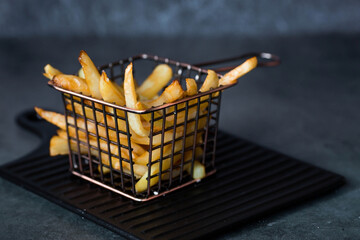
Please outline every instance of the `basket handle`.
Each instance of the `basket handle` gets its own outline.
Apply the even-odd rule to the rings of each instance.
[[[260,52],[254,52],[250,53],[246,53],[239,56],[223,59],[205,62],[194,64],[194,66],[201,67],[220,64],[239,60],[243,59],[247,59],[255,56],[257,57],[259,61],[257,66],[260,67],[273,67],[278,65],[281,63],[280,59],[281,58],[276,55],[270,53]],[[223,72],[229,71],[237,67],[237,65],[235,66],[222,67],[213,69],[211,69],[218,73]]]

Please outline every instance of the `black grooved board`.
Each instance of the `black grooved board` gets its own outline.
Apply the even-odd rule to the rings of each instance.
[[[68,209],[128,238],[135,239],[193,239],[206,236],[211,233],[219,233],[226,228],[235,224],[239,225],[253,219],[262,217],[303,201],[326,193],[342,185],[345,181],[342,176],[332,173],[259,146],[220,132],[218,138],[217,155],[216,159],[217,173],[201,182],[145,203],[137,203],[71,175],[68,171],[68,160],[66,156],[54,157],[48,157],[48,140],[54,133],[55,127],[37,119],[33,111],[28,111],[19,116],[18,121],[22,126],[36,133],[43,139],[42,144],[37,150],[21,159],[1,166],[0,171],[1,176]]]

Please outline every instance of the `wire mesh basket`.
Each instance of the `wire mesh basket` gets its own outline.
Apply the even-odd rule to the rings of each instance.
[[[215,155],[222,91],[234,85],[221,86],[215,89],[178,100],[174,102],[145,110],[136,110],[110,103],[61,88],[48,83],[54,88],[62,93],[62,97],[65,108],[66,126],[68,139],[70,171],[75,175],[110,190],[137,201],[147,201],[198,181],[194,173],[198,165],[204,165],[207,177],[215,173]],[[122,82],[124,78],[124,72],[127,64],[134,63],[134,78],[141,76],[141,71],[150,70],[162,63],[168,64],[173,70],[173,78],[184,84],[186,78],[192,78],[196,80],[197,85],[201,86],[207,75],[207,70],[197,67],[200,66],[211,65],[253,56],[273,60],[258,64],[262,66],[270,66],[278,61],[275,55],[264,53],[250,53],[235,58],[194,65],[174,61],[164,58],[143,54],[99,67],[99,71],[105,71],[112,81]],[[134,140],[135,136],[129,125],[129,114],[139,114],[145,121],[149,130],[149,136]],[[222,68],[218,71],[228,70],[230,68]],[[140,160],[144,164],[137,164]]]

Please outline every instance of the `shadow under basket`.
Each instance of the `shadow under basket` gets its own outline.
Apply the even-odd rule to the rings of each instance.
[[[110,103],[57,87],[50,82],[51,86],[61,92],[65,109],[67,135],[70,152],[69,156],[70,170],[73,174],[108,189],[137,201],[147,201],[198,181],[197,175],[208,176],[215,173],[215,154],[222,90],[234,85],[221,86],[215,89],[178,100],[174,102],[145,110],[136,110]],[[134,70],[134,78],[144,75],[141,70],[151,70],[159,64],[166,63],[172,68],[173,73],[172,80],[176,80],[184,86],[187,78],[195,79],[199,90],[207,75],[207,70],[186,64],[159,57],[144,54],[99,67],[99,71],[105,71],[112,81],[116,81],[120,85],[124,78],[124,71],[127,65],[132,61]],[[149,131],[149,136],[139,136],[131,128],[129,123],[131,115],[139,115],[145,128]]]

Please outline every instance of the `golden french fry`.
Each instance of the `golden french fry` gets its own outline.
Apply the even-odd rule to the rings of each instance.
[[[220,80],[219,82],[219,86],[233,84],[237,82],[237,79],[254,69],[257,65],[257,58],[255,57],[253,57],[247,60],[242,64],[237,67],[224,75]]]
[[[148,182],[148,172],[145,172],[145,173],[136,184],[135,186],[136,192],[140,193],[146,190],[147,190]],[[151,176],[153,176],[160,172],[160,163],[158,162],[151,166],[150,175]],[[162,171],[164,171],[170,168],[171,162],[171,158],[167,158],[162,161]],[[184,162],[189,161],[192,157],[192,151],[187,151],[184,156]],[[159,177],[157,176],[150,179],[149,178],[150,183],[150,187],[153,186],[158,183]],[[181,160],[182,158],[181,154],[174,156],[173,160],[173,164],[175,164]]]
[[[50,142],[50,156],[63,155],[69,154],[68,141],[62,136],[53,136]],[[147,170],[146,166],[139,165],[134,163],[133,165],[134,174],[136,178],[140,178],[140,176],[144,175]],[[111,157],[112,167],[115,169],[120,170],[120,164],[118,159],[114,157]],[[103,164],[109,165],[109,154],[101,152],[101,160]],[[75,140],[71,140],[70,145],[72,152],[78,152],[78,146]],[[84,155],[88,154],[88,149],[83,144],[79,144],[80,153]],[[131,167],[129,163],[122,161],[122,164],[126,172],[131,173]],[[99,158],[99,155],[98,151],[92,148],[89,148],[91,155],[95,157]],[[123,158],[129,158],[122,155]],[[60,132],[61,135],[64,134]]]
[[[81,78],[74,75],[57,74],[49,82],[54,84],[56,86],[75,92],[83,94],[89,96],[91,96],[91,94],[87,84],[84,79]]]
[[[118,146],[114,144],[110,143],[109,142],[109,146],[111,154],[118,156],[119,155]],[[101,139],[99,139],[99,145],[101,150],[107,152],[108,150],[108,146],[107,142]],[[89,145],[98,148],[98,144],[96,139],[94,137],[90,136],[89,137]],[[127,149],[121,148],[121,156],[124,158],[129,159],[129,152]],[[58,136],[64,139],[67,139],[67,135],[66,131],[62,130],[58,130],[57,132]],[[79,140],[80,140],[86,143],[87,141],[86,136],[80,135],[79,136]],[[76,138],[76,133],[72,132],[74,131],[69,131],[69,135],[74,138]],[[132,154],[133,159],[137,157],[137,155],[134,151]],[[98,152],[97,155],[98,157]]]
[[[102,98],[106,101],[110,103],[114,103],[118,105],[123,106],[125,105],[125,100],[123,92],[122,92],[118,89],[121,87],[118,87],[112,82],[110,80],[107,76],[105,72],[102,72],[100,79],[99,86],[100,91]]]
[[[83,68],[80,68],[78,72],[78,76],[81,78],[85,79],[85,76]]]
[[[186,96],[192,96],[196,94],[197,94],[198,90],[197,92],[197,84],[195,80],[191,78],[186,78]]]
[[[62,137],[57,136],[53,136],[50,140],[49,150],[50,154],[50,156],[65,155],[69,153],[68,145],[67,140],[62,138]]]
[[[47,64],[44,68],[45,73],[43,73],[44,76],[50,80],[56,75],[61,74],[63,73],[57,69],[53,67],[49,64]]]
[[[206,172],[205,167],[203,164],[198,161],[195,160],[194,162],[194,166],[192,176],[192,178],[197,180],[200,179],[204,178],[206,176]],[[186,165],[185,169],[191,176],[191,164],[189,163],[187,164]]]
[[[134,82],[132,70],[133,69],[133,65],[131,62],[127,67],[125,71],[124,86],[124,92],[126,104],[127,107],[134,109],[136,109],[137,99]],[[128,118],[130,126],[133,131],[140,136],[146,137],[149,135],[149,131],[145,129],[143,125],[142,124],[141,119],[139,114],[129,113],[128,114]]]
[[[111,82],[109,78],[107,76],[105,72],[102,72],[100,79],[100,83],[99,86],[101,94],[103,99],[108,102],[118,104],[116,105],[124,106],[125,104],[125,100],[123,92],[119,89],[123,89],[115,83]],[[121,131],[126,129],[125,123],[126,124],[124,120],[118,119],[118,127]],[[114,119],[113,117],[108,116],[108,124],[115,128],[115,124]],[[121,117],[125,117],[125,115],[124,111],[116,109],[116,111],[117,115]],[[108,111],[113,113],[115,109],[111,108],[112,109],[108,109]]]
[[[36,107],[34,107],[34,109],[39,116],[45,120],[58,127],[64,130],[66,130],[66,127],[65,116],[61,114],[49,111],[46,111],[40,108]]]
[[[133,167],[134,175],[136,178],[137,179],[144,175],[147,171],[148,168],[146,166],[135,164],[133,164]],[[111,157],[111,159],[112,167],[117,170],[120,170],[120,166],[119,159],[114,157]],[[109,166],[110,166],[109,157],[109,155],[105,153],[101,153],[101,162],[106,165]],[[130,163],[128,163],[122,160],[123,170],[127,170],[126,172],[130,173],[131,175],[131,167]]]
[[[205,92],[210,90],[213,89],[217,88],[219,84],[219,79],[216,73],[212,70],[208,70],[208,74],[202,86],[199,91],[201,92]]]
[[[46,111],[40,108],[35,107],[35,111],[44,119],[49,122],[64,130],[66,130],[65,116],[61,114],[49,111]],[[88,131],[92,133],[96,134],[96,127],[98,128],[98,132],[100,137],[107,138],[106,129],[101,126],[96,126],[96,124],[88,121],[87,123]],[[130,142],[134,153],[141,155],[145,150],[135,142],[132,139]],[[120,134],[120,140],[122,145],[128,146],[128,140],[127,135]],[[109,139],[115,142],[117,141],[116,131],[109,130]],[[79,128],[85,129],[85,120],[78,118],[76,122]],[[68,122],[73,125],[75,124],[74,118],[69,116],[68,118]],[[70,134],[75,134],[72,136],[76,136],[75,128],[69,127]],[[78,131],[79,137],[85,137],[86,139],[86,135],[83,131]]]
[[[175,101],[183,97],[184,95],[184,91],[181,86],[178,80],[174,80],[163,92],[159,97],[153,100],[151,100],[143,101],[143,104],[148,108],[154,107],[162,105],[166,103],[170,103]]]
[[[102,99],[101,94],[99,88],[100,75],[96,67],[86,52],[82,50],[81,52],[80,50],[79,61],[80,63],[84,72],[86,82],[88,86],[92,96],[98,99]]]
[[[76,102],[74,102],[74,110],[71,103],[70,105],[70,103],[66,105],[66,109],[70,110],[71,111],[76,111],[74,112],[80,115],[85,116],[89,119],[95,120],[94,113],[95,112],[97,122],[103,122],[103,113],[98,111],[93,111],[92,108],[85,106],[84,107],[85,113],[83,110],[82,105]],[[96,109],[98,107],[96,103],[95,106]],[[87,99],[83,102],[86,103]]]
[[[208,74],[202,86],[199,91],[201,92],[205,92],[217,87],[218,85],[219,80],[217,75],[214,71],[210,70],[208,70]],[[193,106],[191,105],[197,104],[195,103],[199,100],[196,99],[189,101],[188,106],[192,106],[188,108],[188,116],[187,120],[193,119],[196,117],[197,111],[197,105]],[[197,93],[197,86],[195,80],[186,79],[187,83],[187,92],[191,92],[195,94]],[[177,123],[179,124],[184,122],[186,113],[185,110],[180,112],[177,115]],[[205,102],[200,104],[199,113],[199,114],[203,112],[208,105],[209,104]],[[174,115],[172,115],[167,117],[167,121],[171,121],[170,122],[174,121]],[[185,108],[185,103],[181,103],[183,104],[179,104],[177,108],[180,109]],[[204,96],[200,98],[200,101],[204,101],[204,100],[208,99],[208,96]],[[174,107],[170,107],[172,108],[169,108],[169,112],[174,111]]]
[[[206,176],[206,172],[205,167],[203,164],[198,161],[195,160],[194,163],[194,168],[192,176],[193,179],[201,179],[205,177]],[[190,158],[186,159],[184,156],[184,164],[183,171],[187,171],[190,176],[191,174],[191,162],[185,162],[191,159]],[[175,167],[177,168],[173,168],[171,176],[173,179],[179,176],[181,171],[181,168],[179,167]],[[196,150],[195,156],[196,158],[202,155],[203,150],[199,147],[197,147]],[[162,175],[162,180],[169,180],[170,178],[170,174],[171,173],[167,172],[163,174]]]
[[[218,87],[219,79],[217,75],[214,71],[210,70],[208,70],[208,74],[202,86],[199,91],[201,92],[205,92],[215,88]],[[189,101],[188,106],[190,106],[188,109],[188,120],[193,119],[196,117],[198,111],[197,110],[197,99],[196,99]],[[186,115],[185,111],[182,111],[178,113],[177,118],[177,123],[183,123],[185,120],[185,115]],[[199,115],[203,114],[208,104],[207,102],[204,102],[200,104],[199,109]],[[208,96],[204,96],[200,98],[200,101],[204,101],[209,98]],[[185,108],[185,103],[181,104],[179,104],[178,109]],[[174,117],[175,116],[168,116],[167,119],[169,121],[173,121]],[[212,95],[214,96],[217,94],[215,93]],[[194,106],[191,105],[196,105]],[[171,112],[171,107],[170,110]]]
[[[64,115],[50,111],[46,111],[42,109],[35,107],[36,112],[43,118],[47,121],[55,125],[64,130],[66,130],[66,126],[65,119]],[[135,149],[136,147],[140,148],[142,147],[136,144],[149,145],[149,137],[143,137],[132,133],[131,140],[131,147]],[[89,121],[87,121],[87,127],[89,132],[96,134],[96,127],[98,130],[98,134],[102,137],[107,138],[106,128]],[[164,133],[164,142],[172,141],[173,136],[173,131],[169,130]],[[159,135],[153,136],[153,146],[157,146],[161,144],[162,139],[161,134],[157,134]],[[116,142],[117,140],[117,134],[115,130],[108,129],[109,139]],[[175,137],[177,138],[182,136],[184,131],[184,126],[180,126],[176,128]],[[195,129],[195,122],[193,121],[187,125],[186,133],[192,133]],[[119,137],[123,145],[128,146],[127,135],[119,133]],[[85,129],[85,121],[78,117],[76,122],[79,128]],[[204,127],[206,123],[206,118],[199,118],[198,129],[200,129]],[[68,122],[73,125],[76,123],[73,117],[68,116]],[[69,130],[75,131],[75,129],[69,126]],[[85,133],[79,130],[80,135]]]
[[[134,159],[135,163],[143,165],[147,165],[149,161],[149,152],[144,152],[144,153],[136,158]],[[160,159],[161,152],[161,148],[158,148],[152,151],[152,157],[151,161],[155,161]],[[167,157],[167,156],[171,155],[172,149],[172,144],[167,144],[169,145],[164,146],[162,150],[163,150],[163,157]],[[181,139],[177,141],[176,141],[174,145],[174,153],[182,150],[183,142],[183,140]],[[186,137],[185,144],[185,148],[189,147],[193,144],[194,140],[194,136],[193,135],[191,136]]]
[[[141,98],[146,99],[152,99],[161,89],[165,87],[172,77],[172,69],[166,64],[159,64],[142,84],[137,90],[137,92]]]
[[[140,164],[147,164],[149,159],[149,152],[144,152],[144,153],[138,156],[134,161]],[[172,144],[168,144],[163,147],[163,157],[167,156],[172,153],[171,152]],[[156,149],[152,151],[152,161],[156,161],[156,160],[160,159],[160,149]],[[174,145],[174,152],[181,151],[183,142],[181,138],[181,140],[176,141]],[[193,122],[188,125],[186,130],[186,134],[189,134],[195,131],[195,122]],[[164,143],[166,143],[172,141],[172,131],[170,132],[166,132],[164,136]],[[203,129],[206,123],[206,118],[200,118],[198,124],[198,128],[196,129]],[[186,138],[185,147],[188,147],[192,145],[193,141],[193,135],[191,136],[187,136]],[[183,133],[184,129],[183,127],[179,127],[176,132],[175,138],[177,138],[182,137],[184,132]],[[161,135],[159,135],[160,139],[157,137],[153,139],[154,143],[154,144],[159,145],[161,144]],[[202,143],[202,133],[198,133],[196,141],[198,143]]]
[[[160,110],[154,112],[154,119],[153,127],[154,131],[159,131],[162,129],[163,119],[161,112]],[[141,114],[141,118],[146,122],[143,122],[143,126],[148,129],[150,129],[151,125],[151,113],[146,113],[148,114]],[[141,110],[147,109],[146,108],[143,103],[139,101],[136,105],[136,109]],[[173,125],[173,123],[166,121],[165,122],[165,128],[166,128]],[[161,119],[158,119],[159,117]],[[156,119],[157,119],[159,120],[154,120]]]
[[[142,168],[146,166],[136,165],[134,163],[134,177],[137,179],[141,178],[143,174],[139,174],[137,173],[146,172],[147,170],[147,166],[146,169]],[[110,168],[106,166],[103,165],[102,170],[103,168],[103,174],[105,175],[110,173]],[[115,165],[113,162],[113,169],[120,170],[119,163],[117,162],[115,162]],[[132,171],[125,168],[123,168],[123,171],[125,174],[132,175],[131,172]],[[101,170],[100,165],[98,165],[98,171],[100,172]]]

